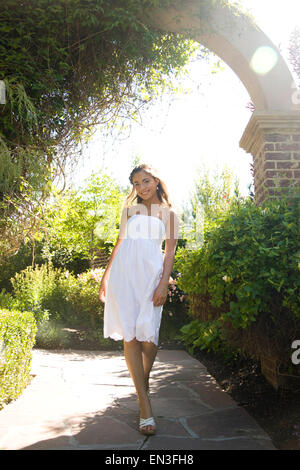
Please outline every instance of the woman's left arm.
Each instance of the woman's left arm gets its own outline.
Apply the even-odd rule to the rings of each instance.
[[[163,271],[161,279],[154,293],[152,300],[155,306],[159,306],[165,303],[167,298],[169,281],[172,270],[174,263],[176,248],[178,239],[178,235],[179,223],[178,218],[174,210],[170,209],[166,226],[165,251],[164,256],[163,267]]]

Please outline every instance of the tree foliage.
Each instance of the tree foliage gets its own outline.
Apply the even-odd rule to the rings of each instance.
[[[232,201],[240,196],[239,182],[237,178],[233,181],[233,175],[229,167],[225,165],[221,170],[217,169],[212,173],[203,164],[203,168],[198,167],[191,190],[189,202],[185,204],[182,216],[184,220],[184,236],[187,240],[189,247],[194,249],[202,246],[204,239],[204,235],[209,228],[219,224],[222,217],[226,215]]]
[[[79,151],[79,143],[89,138],[97,124],[107,122],[118,116],[132,117],[138,108],[148,102],[171,83],[172,76],[180,71],[189,58],[195,47],[193,41],[186,39],[182,36],[153,30],[143,20],[143,12],[155,5],[165,5],[168,1],[140,0],[48,0],[8,0],[1,6],[0,19],[0,80],[4,80],[6,88],[6,103],[0,107],[0,181],[1,243],[2,253],[18,247],[20,242],[31,236],[38,226],[42,210],[41,203],[49,194],[51,181],[59,172],[63,172],[67,158],[75,158]]]
[[[55,199],[45,214],[45,228],[44,253],[50,261],[57,250],[67,249],[72,254],[74,258],[81,257],[88,259],[92,259],[96,254],[99,249],[105,248],[115,243],[119,231],[118,226],[125,195],[115,182],[107,175],[103,174],[93,174],[86,181],[85,187],[78,191],[72,190],[57,195]]]

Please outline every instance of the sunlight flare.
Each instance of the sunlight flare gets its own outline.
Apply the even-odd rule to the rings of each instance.
[[[250,66],[255,73],[262,75],[264,75],[270,72],[276,65],[278,61],[278,54],[272,47],[266,46],[262,46],[257,49],[252,57],[250,62]]]

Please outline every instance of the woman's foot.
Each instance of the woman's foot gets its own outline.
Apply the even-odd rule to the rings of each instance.
[[[155,434],[156,429],[155,427],[155,423],[153,418],[153,414],[151,404],[148,393],[142,397],[141,396],[139,401],[140,415],[140,431],[144,434],[148,434],[150,435]]]
[[[153,417],[149,417],[151,418],[145,418],[147,419],[140,418],[140,422],[139,427],[141,434],[146,435],[154,435],[156,432],[156,427],[155,422]]]

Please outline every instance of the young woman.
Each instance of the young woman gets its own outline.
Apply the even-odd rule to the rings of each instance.
[[[107,266],[101,281],[99,295],[100,300],[105,303],[104,312],[104,337],[110,337],[116,340],[124,339],[124,353],[127,366],[136,389],[140,410],[140,432],[147,435],[155,434],[156,428],[148,392],[149,388],[149,377],[157,352],[162,310],[167,297],[169,280],[173,265],[178,236],[178,218],[171,205],[165,183],[159,178],[156,170],[149,165],[141,164],[133,169],[129,178],[132,185],[132,190],[126,200],[121,219],[119,235]],[[165,238],[165,250],[163,256],[161,247]]]

